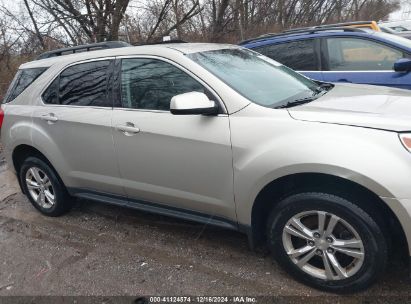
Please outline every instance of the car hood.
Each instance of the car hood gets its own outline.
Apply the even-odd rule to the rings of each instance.
[[[299,106],[288,108],[291,117],[297,120],[339,124],[380,129],[400,132],[403,131],[411,131],[411,91],[386,87],[381,87],[368,85],[346,84],[335,84],[335,87],[326,94],[312,102]]]

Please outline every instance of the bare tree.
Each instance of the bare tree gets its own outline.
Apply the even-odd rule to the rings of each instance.
[[[176,30],[178,38],[181,38],[182,32],[181,27],[188,21],[201,12],[202,9],[200,5],[199,0],[192,1],[192,2],[180,0],[165,0],[158,3],[152,3],[148,10],[154,13],[156,16],[154,25],[151,28],[147,36],[146,41],[151,41],[156,39],[161,36],[168,35],[173,31]]]
[[[35,19],[33,15],[33,13],[29,5],[28,0],[24,0],[24,4],[28,12],[34,28],[35,30],[36,35],[43,49],[47,48],[45,46],[45,45],[43,37],[41,33],[40,32],[39,28]]]
[[[99,42],[107,40],[118,40],[119,36],[119,28],[130,0],[42,0],[31,0],[46,11],[49,15],[53,17],[54,21],[58,22],[69,36],[72,41],[78,41],[85,40],[89,42]]]
[[[212,0],[212,21],[211,25],[212,31],[211,41],[216,42],[220,41],[223,32],[225,28],[228,23],[226,16],[229,5],[230,0]]]

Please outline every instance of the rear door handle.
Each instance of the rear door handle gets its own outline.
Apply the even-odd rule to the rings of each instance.
[[[128,122],[127,121],[126,125],[120,125],[116,126],[116,130],[117,130],[124,133],[125,135],[129,136],[134,135],[140,132],[140,129],[133,124],[134,123]]]
[[[347,79],[338,79],[337,82],[340,82],[353,83]]]
[[[58,121],[58,119],[55,115],[54,113],[51,113],[47,114],[43,115],[42,114],[41,119],[50,123],[53,123]]]

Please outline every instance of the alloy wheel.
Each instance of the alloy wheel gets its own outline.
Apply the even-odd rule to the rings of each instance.
[[[288,256],[295,265],[305,272],[314,277],[329,281],[346,279],[356,274],[363,264],[365,255],[363,242],[358,233],[347,221],[334,214],[328,212],[312,210],[300,213],[289,219],[283,230],[282,239],[283,245]]]
[[[26,184],[30,195],[35,202],[41,207],[45,209],[52,208],[55,204],[55,194],[54,189],[49,178],[46,173],[42,170],[36,167],[31,167],[26,173]]]

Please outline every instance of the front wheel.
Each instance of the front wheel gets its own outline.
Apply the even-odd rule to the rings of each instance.
[[[340,197],[323,193],[301,193],[288,196],[280,202],[272,212],[267,223],[268,245],[277,261],[290,273],[300,281],[322,290],[340,293],[355,292],[366,288],[372,284],[384,270],[387,259],[387,244],[381,229],[370,216],[356,205]]]

